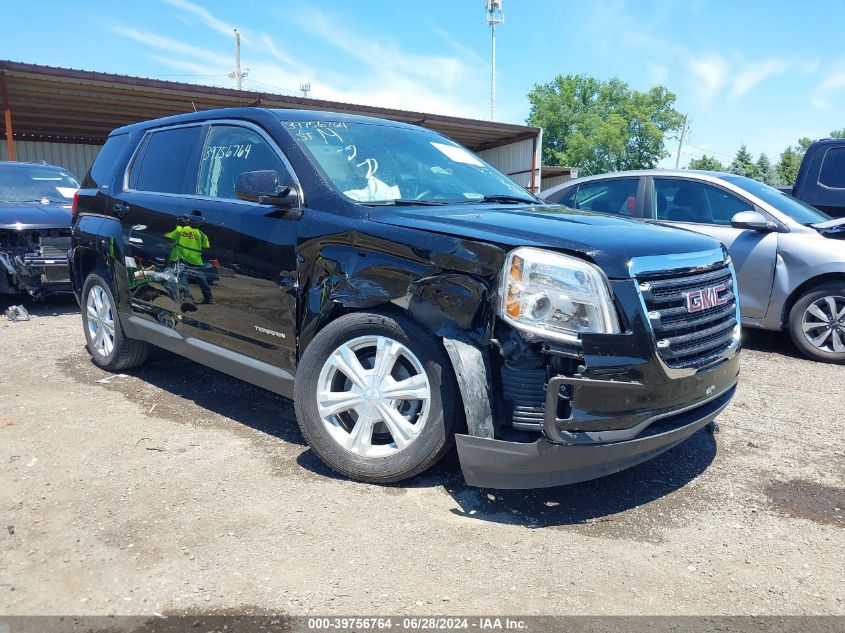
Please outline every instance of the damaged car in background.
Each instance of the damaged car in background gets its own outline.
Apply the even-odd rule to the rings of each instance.
[[[0,162],[0,294],[27,293],[36,299],[58,292],[70,292],[67,253],[70,247],[71,202],[80,184],[71,174],[62,168],[44,163]]]

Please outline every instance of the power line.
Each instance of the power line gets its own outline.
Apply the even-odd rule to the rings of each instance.
[[[180,74],[158,74],[148,76],[151,78],[174,77],[226,77],[230,76],[226,74]]]
[[[245,81],[252,83],[275,89],[281,93],[290,96],[297,96],[295,91],[290,90],[274,84],[262,81],[249,77]]]
[[[733,158],[735,155],[731,154],[714,150],[701,147],[694,144],[688,141],[688,145],[707,154],[713,154],[723,156],[729,158]]]

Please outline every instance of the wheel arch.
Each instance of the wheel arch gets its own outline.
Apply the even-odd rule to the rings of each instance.
[[[118,220],[99,216],[82,216],[74,229],[72,258],[71,263],[72,285],[79,291],[80,295],[87,276],[94,270],[100,270],[104,279],[108,282],[119,308],[125,308],[127,294],[126,279],[122,284],[119,272],[125,270],[124,259],[125,251],[122,226]]]
[[[781,311],[781,328],[787,328],[789,325],[789,316],[792,309],[801,296],[815,287],[827,283],[837,281],[845,282],[845,272],[832,272],[813,277],[805,281],[795,288],[788,296]]]

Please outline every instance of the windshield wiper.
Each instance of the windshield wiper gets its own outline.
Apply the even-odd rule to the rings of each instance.
[[[465,203],[477,203],[482,202],[506,204],[543,204],[543,203],[535,199],[512,195],[489,195],[478,198],[474,198],[466,200]]]
[[[440,206],[448,204],[450,203],[446,201],[428,200],[400,199],[397,199],[373,202],[360,202],[367,206]]]

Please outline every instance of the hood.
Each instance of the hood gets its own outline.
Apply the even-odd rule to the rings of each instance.
[[[809,225],[819,232],[822,236],[840,239],[845,239],[845,218],[839,218]]]
[[[632,257],[675,254],[706,251],[719,248],[720,243],[712,238],[678,228],[672,228],[625,218],[575,210],[557,205],[511,206],[480,204],[442,207],[377,207],[372,210],[370,219],[379,223],[451,234],[478,240],[490,241],[512,247],[521,246],[543,247],[585,257],[594,262],[611,278],[629,278],[628,262]]]
[[[28,202],[22,203],[0,202],[0,228],[17,230],[30,229],[65,228],[71,228],[71,204],[43,204],[39,202]]]

